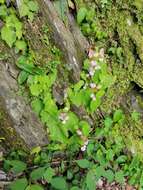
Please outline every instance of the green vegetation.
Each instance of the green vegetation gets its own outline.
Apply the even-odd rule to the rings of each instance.
[[[57,80],[59,67],[62,66],[62,52],[56,47],[50,44],[47,34],[50,30],[45,26],[43,27],[44,35],[42,39],[48,48],[51,54],[52,60],[43,63],[37,64],[35,56],[36,53],[31,51],[29,44],[25,38],[25,34],[23,28],[24,22],[22,18],[27,18],[30,23],[35,19],[34,16],[38,11],[38,4],[34,1],[24,0],[20,6],[19,15],[13,6],[7,8],[6,4],[4,0],[0,0],[0,17],[4,24],[1,29],[1,38],[9,47],[14,49],[18,57],[16,64],[20,71],[17,80],[19,85],[24,87],[28,92],[29,100],[32,108],[46,128],[50,142],[46,147],[36,147],[31,151],[30,156],[21,150],[15,150],[8,154],[6,158],[3,158],[3,167],[6,172],[12,173],[16,176],[16,180],[9,185],[9,190],[44,190],[44,187],[53,190],[81,190],[94,190],[98,187],[99,181],[104,179],[109,184],[115,182],[121,186],[125,186],[125,182],[141,190],[143,187],[143,168],[141,155],[137,149],[135,151],[131,143],[134,139],[124,139],[128,135],[132,137],[134,133],[127,134],[129,128],[132,133],[134,126],[139,131],[136,136],[139,137],[142,123],[140,113],[135,110],[129,110],[129,114],[124,106],[117,103],[112,107],[111,103],[114,97],[113,91],[116,87],[119,97],[126,90],[128,85],[126,79],[119,83],[120,79],[125,75],[122,67],[125,66],[124,51],[124,44],[128,38],[122,44],[112,43],[106,47],[110,32],[103,30],[103,26],[99,22],[100,18],[96,14],[95,7],[89,8],[88,4],[81,3],[82,6],[77,10],[77,22],[83,33],[89,40],[93,46],[89,50],[87,58],[84,60],[79,81],[75,84],[69,84],[64,93],[64,102],[59,106],[53,95],[53,87]],[[95,116],[95,123],[91,124],[86,117],[82,119],[73,109],[74,105],[78,109],[82,108],[86,115],[93,119]],[[65,13],[68,6],[66,1],[62,4],[60,0],[56,6],[60,7],[59,11],[62,19],[66,24]],[[102,8],[101,15],[111,9],[112,1],[108,0],[102,0],[100,4]],[[105,111],[104,115],[100,118],[96,115],[101,111]],[[142,145],[142,141],[137,139],[136,146]],[[115,86],[115,84],[122,84],[119,86]],[[111,62],[115,66],[110,66]]]

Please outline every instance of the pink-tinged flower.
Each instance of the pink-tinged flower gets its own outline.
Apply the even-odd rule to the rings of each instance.
[[[93,89],[96,88],[96,84],[94,83],[90,83],[90,87]]]
[[[91,69],[89,71],[89,75],[92,76],[94,76],[95,70]]]
[[[93,58],[95,54],[95,51],[92,49],[90,49],[88,53],[88,57],[91,58]]]
[[[91,61],[91,66],[93,67],[97,66],[97,62],[94,60]]]

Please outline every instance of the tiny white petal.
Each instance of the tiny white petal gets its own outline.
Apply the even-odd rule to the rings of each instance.
[[[86,147],[88,145],[89,141],[90,140],[86,140],[84,144]]]
[[[90,76],[94,76],[95,71],[94,70],[90,70],[89,73]]]
[[[81,151],[83,151],[83,153],[86,149],[86,146],[85,145],[81,147]]]
[[[94,67],[98,64],[97,63],[94,59],[94,61],[91,61],[91,66]]]
[[[92,88],[96,88],[96,84],[94,83],[90,83],[90,87]]]
[[[95,101],[96,99],[95,95],[92,93],[90,96],[92,99],[93,100]]]
[[[82,134],[81,130],[78,129],[77,132],[78,135],[81,136],[82,136]]]
[[[62,123],[65,124],[66,124],[66,120],[63,120]]]

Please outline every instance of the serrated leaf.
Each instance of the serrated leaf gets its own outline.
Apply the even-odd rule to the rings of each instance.
[[[16,34],[10,27],[4,26],[1,30],[1,34],[2,40],[3,40],[10,46],[8,47],[12,47],[14,43],[16,40]]]
[[[90,164],[90,162],[86,159],[82,159],[80,160],[76,160],[76,162],[80,168],[86,169],[84,168],[89,168]]]
[[[83,8],[80,8],[77,14],[77,23],[80,24],[81,24],[83,20],[84,20],[86,16],[87,10],[85,7],[81,7]]]
[[[18,179],[10,184],[9,187],[10,190],[25,190],[28,184],[28,182],[26,178],[21,178],[23,179]]]

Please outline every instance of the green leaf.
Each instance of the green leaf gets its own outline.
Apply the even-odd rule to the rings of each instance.
[[[37,12],[39,8],[38,5],[39,4],[35,1],[29,1],[28,4],[29,10],[31,10],[33,12]]]
[[[17,40],[15,44],[15,45],[18,50],[25,51],[27,49],[27,45],[25,41],[21,40]]]
[[[44,174],[44,176],[43,176],[45,180],[49,183],[50,183],[52,179],[55,174],[54,168],[53,170],[50,166],[49,168],[47,168]]]
[[[9,186],[10,190],[25,190],[28,184],[28,182],[26,178],[20,178],[22,179],[18,179],[10,184]]]
[[[36,184],[38,185],[32,185],[28,186],[25,190],[44,190],[44,188],[40,185]],[[21,190],[20,188],[19,190]]]
[[[82,22],[85,18],[87,13],[87,9],[85,7],[81,7],[83,8],[80,8],[77,14],[77,23],[79,24],[83,23]]]
[[[116,122],[117,122],[122,119],[123,115],[123,111],[121,109],[117,109],[119,110],[116,110],[113,116],[113,121]]]
[[[141,173],[140,182],[140,187],[143,187],[143,172]]]
[[[21,161],[17,160],[14,160],[10,161],[10,165],[13,167],[11,168],[12,172],[15,172],[13,173],[17,174],[22,172],[27,169],[25,168],[27,167],[25,163]]]
[[[98,179],[101,177],[103,177],[105,173],[105,170],[103,166],[101,165],[102,166],[97,166],[95,170],[95,174]]]
[[[80,190],[79,187],[75,186],[74,186],[69,189],[71,190]]]
[[[67,184],[64,178],[62,177],[54,177],[53,179],[52,177],[51,183],[52,187],[56,189],[57,190],[67,190]]]
[[[44,71],[42,69],[35,66],[34,65],[33,63],[29,62],[28,58],[24,56],[21,56],[18,60],[16,64],[19,68],[31,74],[43,75],[44,73]]]
[[[132,115],[131,113],[131,117],[136,123],[140,118],[140,113],[136,111],[133,111]]]
[[[106,153],[106,159],[109,161],[113,161],[113,158],[115,154],[113,150],[112,149],[108,149]]]
[[[80,121],[80,123],[79,124],[81,129],[84,136],[88,136],[90,132],[90,125],[85,121]]]
[[[122,170],[115,173],[115,178],[116,182],[119,182],[117,183],[123,184],[125,180],[123,171]]]
[[[123,155],[119,156],[116,160],[116,162],[120,164],[121,163],[122,163],[126,162],[127,158],[127,156]]]
[[[85,81],[81,80],[79,82],[74,85],[74,91],[77,92],[79,91],[84,84],[84,82]]]
[[[88,189],[91,190],[95,190],[96,189],[96,185],[97,181],[95,176],[95,172],[92,170],[88,171],[88,172],[86,176],[86,184]]]
[[[104,177],[109,181],[107,182],[112,183],[114,179],[114,174],[112,170],[108,170],[104,172],[106,173],[103,174],[103,178]]]
[[[104,121],[104,123],[105,127],[110,128],[112,126],[113,122],[113,121],[110,117],[106,117]]]
[[[38,116],[43,108],[43,104],[41,100],[40,99],[36,99],[32,101],[31,104],[32,108],[36,114],[37,112]]]
[[[21,85],[26,81],[29,75],[29,73],[25,71],[21,71],[19,75],[18,76],[18,83]]]
[[[96,110],[100,105],[101,103],[101,99],[97,98],[99,99],[93,100],[91,101],[90,105],[90,109],[93,114],[94,110],[95,112]]]
[[[36,169],[31,172],[30,176],[32,180],[37,180],[42,178],[44,174],[45,170],[45,167],[40,167]]]
[[[0,3],[3,4],[5,3],[5,0],[0,0]]]
[[[39,96],[41,92],[41,86],[38,84],[34,84],[30,86],[30,91],[33,96]]]
[[[31,154],[37,154],[41,151],[41,147],[40,146],[36,146],[38,147],[34,147],[31,151]]]
[[[12,47],[14,43],[16,40],[16,34],[10,27],[4,26],[1,30],[1,34],[2,40],[3,40],[10,46],[8,47]]]
[[[76,160],[76,162],[80,168],[86,169],[84,168],[89,168],[90,164],[90,162],[86,159],[82,159],[80,160]]]
[[[8,14],[7,7],[5,5],[1,5],[0,8],[0,17],[5,18]]]
[[[20,17],[23,17],[28,15],[30,11],[28,6],[26,5],[28,4],[22,3],[19,9]]]

